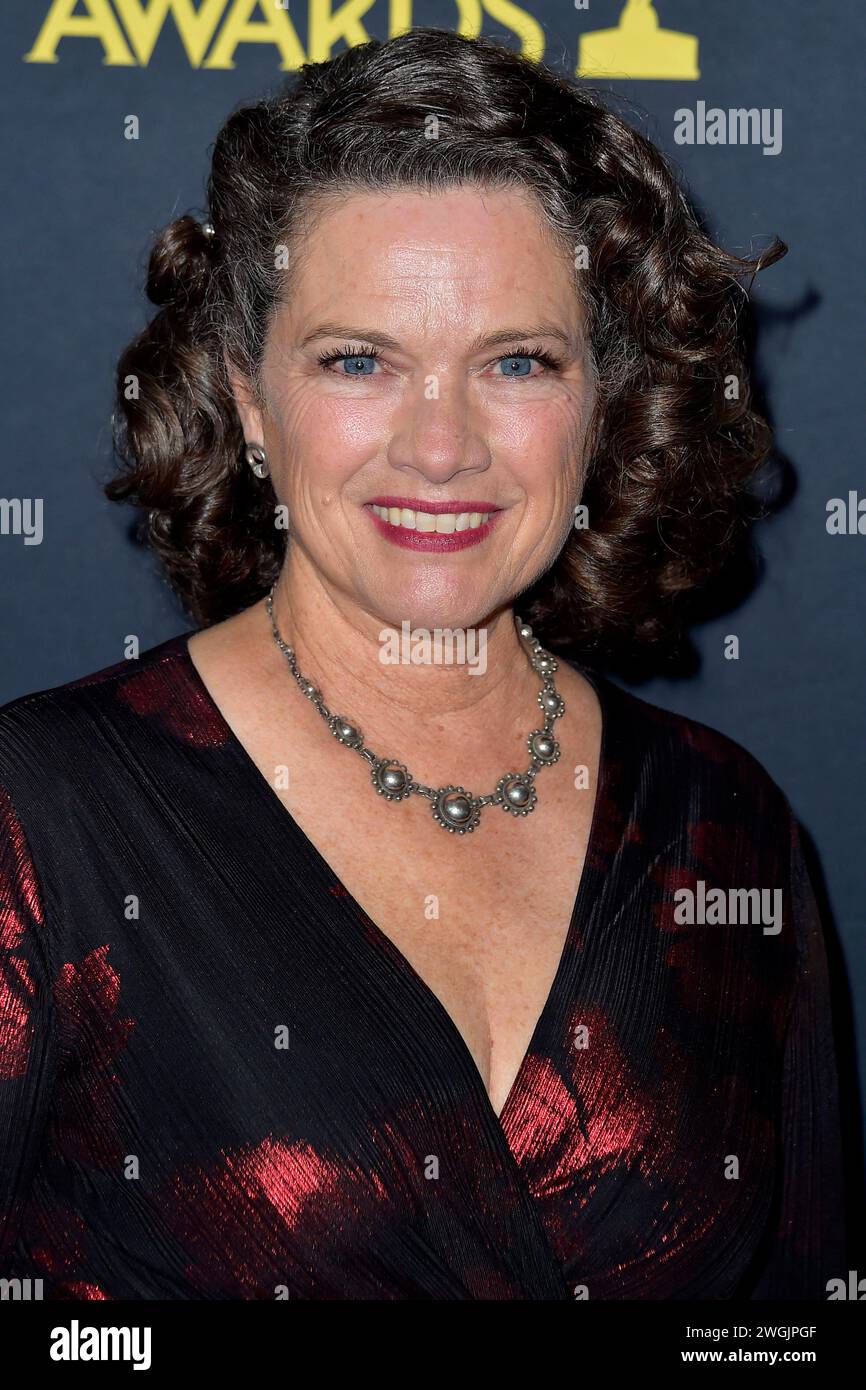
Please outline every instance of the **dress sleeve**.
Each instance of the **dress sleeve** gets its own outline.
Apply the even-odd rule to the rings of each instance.
[[[7,791],[0,785],[0,1274],[7,1274],[14,1259],[14,1249],[30,1189],[48,1113],[51,1092],[52,978],[42,897],[24,832]]]
[[[822,925],[803,852],[798,826],[790,809],[789,911],[797,946],[796,978],[785,1043],[779,1114],[781,1146],[780,1202],[776,1208],[769,1245],[749,1299],[827,1301],[827,1280],[847,1277],[844,1186],[839,1094],[826,951]]]

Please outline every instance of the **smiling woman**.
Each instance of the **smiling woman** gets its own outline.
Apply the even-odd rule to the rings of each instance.
[[[106,491],[143,509],[144,531],[197,627],[128,661],[0,710],[2,1022],[0,1266],[10,1277],[43,1277],[49,1298],[814,1299],[844,1270],[837,1089],[822,930],[790,805],[754,757],[721,734],[628,695],[594,669],[603,654],[678,641],[687,600],[732,553],[749,517],[748,484],[769,448],[769,429],[752,408],[737,330],[743,276],[759,265],[724,253],[701,229],[659,151],[586,91],[487,41],[424,28],[306,67],[283,93],[233,113],[214,144],[206,224],[186,214],[162,231],[151,253],[147,293],[160,310],[120,359],[115,424],[122,467]],[[410,628],[484,637],[486,663],[392,661],[393,637]],[[771,932],[751,906],[778,903]]]

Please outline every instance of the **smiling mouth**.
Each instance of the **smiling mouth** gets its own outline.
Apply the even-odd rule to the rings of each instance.
[[[382,537],[396,546],[411,550],[443,553],[462,550],[482,543],[494,528],[498,517],[504,509],[484,499],[464,499],[452,501],[428,502],[410,497],[379,496],[363,505]]]
[[[441,511],[433,512],[404,507],[369,504],[372,511],[383,521],[392,526],[423,534],[446,535],[478,529],[487,523],[494,511]]]

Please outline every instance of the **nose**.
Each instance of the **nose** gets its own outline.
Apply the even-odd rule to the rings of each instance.
[[[480,410],[472,402],[465,383],[458,380],[446,381],[445,375],[430,374],[409,386],[391,420],[391,435],[387,452],[388,461],[396,470],[416,472],[432,483],[446,483],[458,473],[483,471],[491,463]]]

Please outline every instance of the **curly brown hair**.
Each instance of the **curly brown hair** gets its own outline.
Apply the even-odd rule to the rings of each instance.
[[[274,526],[274,489],[240,465],[244,441],[224,357],[244,374],[260,399],[264,339],[298,247],[321,194],[412,186],[430,190],[462,184],[529,189],[575,267],[575,287],[585,310],[598,391],[583,493],[590,526],[574,530],[551,567],[521,599],[520,611],[550,645],[614,652],[619,644],[669,646],[681,640],[685,600],[717,574],[755,515],[749,484],[770,450],[771,428],[752,406],[741,333],[742,277],[778,260],[788,249],[777,237],[756,259],[726,253],[704,232],[661,151],[606,105],[600,95],[484,38],[468,39],[444,29],[416,28],[386,42],[370,41],[324,62],[305,65],[274,97],[235,110],[216,138],[207,190],[210,236],[194,216],[182,215],[164,229],[151,249],[146,289],[159,311],[118,361],[114,441],[122,466],[105,488],[108,498],[145,508],[144,532],[191,617],[204,626],[240,611],[265,595],[282,565],[287,534]],[[290,251],[288,271],[279,267],[273,249],[283,243]],[[423,138],[431,115],[438,121],[437,139]],[[587,268],[574,253],[587,248]]]

